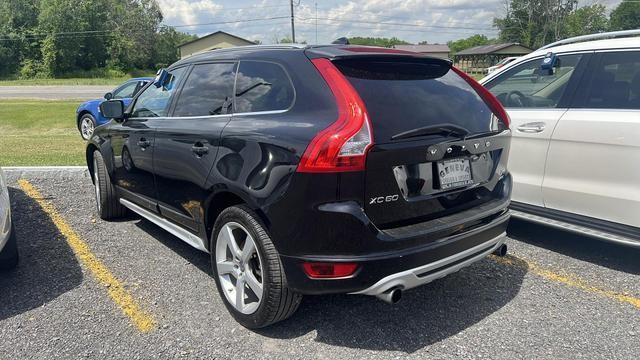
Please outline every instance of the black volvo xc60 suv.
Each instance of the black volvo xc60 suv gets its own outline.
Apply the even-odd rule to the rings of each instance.
[[[373,295],[392,303],[399,300],[402,291],[424,284],[479,260],[493,252],[503,250],[512,180],[506,168],[510,140],[509,119],[499,102],[479,84],[444,60],[390,49],[344,45],[323,46],[260,46],[211,51],[184,59],[164,70],[125,108],[119,99],[103,103],[100,111],[113,120],[96,130],[87,147],[86,158],[95,186],[99,214],[104,220],[124,216],[129,208],[198,249],[210,253],[215,282],[226,307],[242,326],[260,328],[289,317],[297,308],[304,294],[347,293]]]

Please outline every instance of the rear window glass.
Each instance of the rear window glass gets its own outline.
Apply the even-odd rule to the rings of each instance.
[[[636,51],[634,52],[621,52],[603,53],[601,62],[594,69],[590,69],[593,75],[590,86],[587,86],[586,108],[623,109],[640,109],[640,52]]]
[[[180,117],[217,115],[226,114],[231,112],[232,98],[233,91],[235,63],[210,63],[195,65],[188,77],[178,99],[173,116]]]
[[[241,61],[236,81],[235,108],[235,112],[239,113],[273,111],[286,110],[291,106],[294,99],[294,91],[289,78],[282,67],[274,63],[254,61]]]
[[[491,131],[491,111],[479,96],[466,81],[440,63],[393,61],[342,60],[334,62],[356,89],[366,105],[373,128],[374,137],[377,143],[390,141],[394,135],[420,128],[434,125],[449,124],[465,128],[472,134]]]

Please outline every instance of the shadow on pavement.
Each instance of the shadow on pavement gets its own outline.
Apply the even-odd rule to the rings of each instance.
[[[605,241],[546,226],[536,224],[512,218],[508,229],[509,237],[517,240],[580,260],[592,263],[615,270],[636,275],[640,274],[640,249],[634,248]]]
[[[313,331],[317,332],[316,341],[336,346],[377,350],[394,350],[410,353],[454,335],[486,318],[511,301],[518,293],[528,268],[526,264],[512,257],[513,265],[507,265],[488,259],[484,260],[447,277],[404,293],[402,301],[395,305],[388,305],[373,297],[346,295],[306,296],[299,310],[288,320],[257,332],[264,336],[281,339],[290,339],[304,336]],[[146,220],[140,220],[136,225],[172,250],[207,274],[211,274],[209,256],[193,248]]]
[[[73,252],[48,216],[42,210],[38,204],[19,189],[9,188],[12,205],[12,215],[15,225],[20,256],[20,262],[15,270],[0,273],[0,321],[41,306],[51,301],[81,284],[83,276],[80,266]]]

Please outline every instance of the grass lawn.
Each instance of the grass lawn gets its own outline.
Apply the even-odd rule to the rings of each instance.
[[[13,100],[12,100],[0,100],[0,166],[32,166],[67,165],[84,165],[84,150],[85,144],[80,136],[75,123],[75,110],[80,103],[76,101]]]
[[[131,77],[108,78],[79,78],[57,79],[36,79],[14,80],[0,80],[0,86],[25,86],[30,85],[34,86],[49,85],[53,85],[57,86],[64,85],[109,85],[115,86],[121,84]]]

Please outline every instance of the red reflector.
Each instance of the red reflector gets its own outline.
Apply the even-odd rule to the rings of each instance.
[[[354,263],[329,263],[311,262],[307,262],[303,264],[304,270],[308,277],[313,278],[338,278],[347,277],[354,274],[358,267],[358,265]]]
[[[460,70],[452,66],[452,70],[466,81],[478,94],[485,102],[498,119],[500,119],[508,129],[510,125],[510,119],[506,111],[500,102],[493,94],[474,79],[467,74]]]

